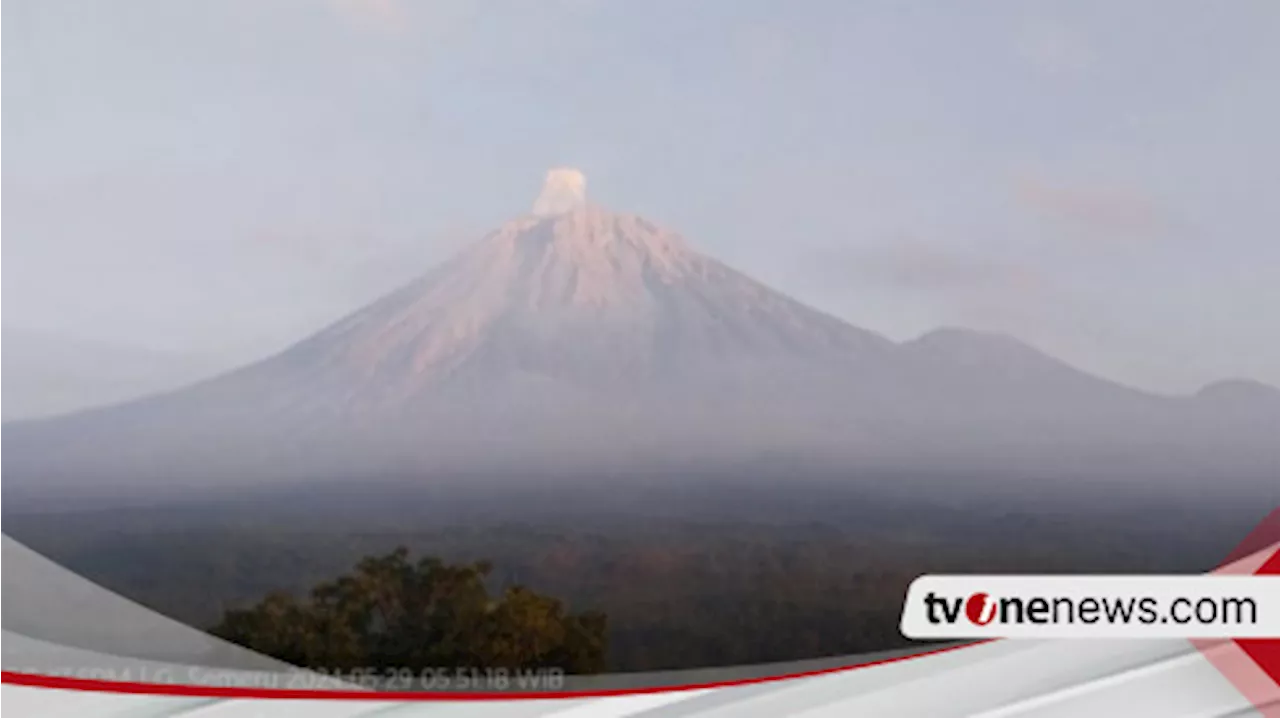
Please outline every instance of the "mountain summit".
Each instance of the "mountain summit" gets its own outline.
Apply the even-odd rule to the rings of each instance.
[[[680,236],[634,215],[614,213],[593,205],[582,205],[561,213],[512,220],[436,270],[320,333],[279,358],[290,366],[345,374],[342,380],[358,392],[370,382],[404,400],[427,387],[461,375],[495,377],[520,372],[590,384],[625,376],[632,379],[695,368],[723,368],[736,363],[785,357],[811,357],[862,350],[888,350],[891,342],[804,306],[691,249]]]
[[[60,418],[5,425],[6,483],[28,487],[233,483],[323,477],[356,478],[394,474],[436,480],[452,471],[542,473],[647,467],[654,464],[749,465],[760,456],[819,462],[851,473],[873,466],[922,474],[956,471],[1124,476],[1213,472],[1251,482],[1274,467],[1275,450],[1261,425],[1280,417],[1280,402],[1264,391],[1243,410],[1218,410],[1223,402],[1148,395],[1083,373],[1008,337],[949,328],[901,345],[796,302],[692,248],[681,236],[636,215],[613,212],[585,202],[585,178],[574,170],[553,170],[531,214],[508,222],[426,275],[270,358],[180,391]]]

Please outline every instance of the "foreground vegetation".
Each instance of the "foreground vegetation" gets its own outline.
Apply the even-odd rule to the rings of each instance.
[[[509,586],[497,597],[491,597],[485,581],[492,567],[484,562],[452,566],[432,557],[410,562],[407,548],[401,547],[387,555],[362,559],[353,572],[315,587],[304,602],[285,592],[274,592],[250,608],[229,610],[212,632],[231,641],[296,665],[345,672],[369,669],[418,672],[444,667],[527,669],[549,667],[573,674],[597,673],[605,667],[606,619],[600,612],[567,613],[560,601],[519,586]]]

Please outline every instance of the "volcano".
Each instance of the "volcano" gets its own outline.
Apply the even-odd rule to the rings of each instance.
[[[1280,422],[1280,401],[1270,388],[1237,382],[1226,401],[1219,390],[1192,397],[1159,397],[1088,375],[1009,337],[949,328],[900,344],[799,303],[693,249],[684,238],[643,218],[587,204],[580,175],[552,173],[533,213],[508,222],[426,275],[270,358],[181,390],[73,415],[4,425],[6,486],[49,489],[254,484],[270,481],[407,475],[430,481],[460,470],[549,474],[664,465],[719,465],[781,455],[854,470],[871,465],[925,473],[944,469],[1054,475],[1215,477],[1251,485],[1274,479],[1277,455],[1269,435]]]

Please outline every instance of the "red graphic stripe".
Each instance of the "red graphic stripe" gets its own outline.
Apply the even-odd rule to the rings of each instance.
[[[1201,652],[1265,718],[1280,718],[1280,663],[1280,639],[1247,639],[1223,642],[1196,640],[1191,641]],[[1280,506],[1270,512],[1228,556],[1220,566],[1220,570],[1231,564],[1255,554],[1280,541]],[[1280,548],[1270,555],[1253,573],[1273,575],[1280,573]]]
[[[1240,647],[1275,683],[1280,684],[1280,639],[1247,639],[1236,641]],[[1260,575],[1280,575],[1280,550],[1276,550],[1256,573]]]

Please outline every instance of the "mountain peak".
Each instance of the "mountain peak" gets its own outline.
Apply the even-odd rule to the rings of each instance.
[[[473,376],[490,383],[514,377],[571,378],[577,382],[613,381],[622,374],[635,377],[746,363],[776,361],[779,356],[827,358],[867,349],[878,353],[890,346],[888,341],[808,308],[691,249],[680,235],[639,216],[581,202],[561,212],[527,215],[507,222],[443,265],[287,351],[280,365],[305,366],[332,385],[345,385],[350,396],[404,402],[426,387]],[[556,193],[560,180],[553,180],[539,205],[566,207]]]
[[[488,243],[496,253],[495,260],[510,252],[519,253],[539,264],[567,264],[598,279],[621,270],[628,264],[643,268],[667,279],[697,263],[698,258],[677,234],[634,214],[617,212],[586,201],[586,176],[576,168],[562,167],[549,170],[530,215],[508,222],[491,234]]]
[[[535,215],[505,223],[488,241],[496,249],[504,248],[508,251],[516,251],[537,262],[568,263],[590,273],[611,273],[623,270],[628,263],[646,267],[661,276],[686,268],[697,259],[682,237],[638,215],[616,212],[598,205],[584,203],[569,210],[549,215]]]

